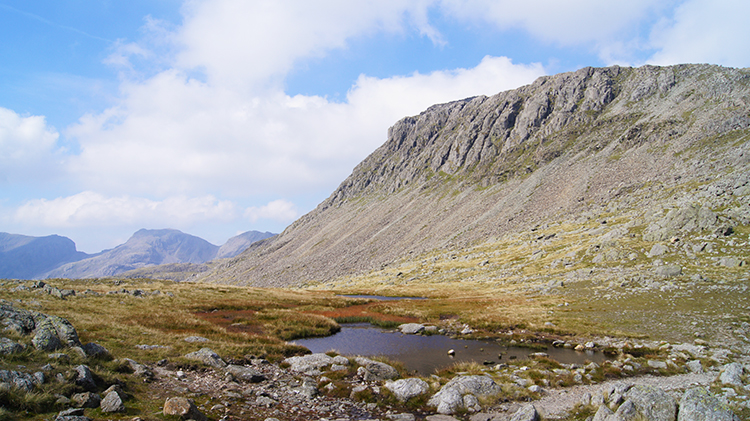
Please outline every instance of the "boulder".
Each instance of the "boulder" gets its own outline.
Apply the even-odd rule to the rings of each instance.
[[[18,343],[17,343],[10,339],[6,338],[0,338],[0,355],[9,355],[15,353],[20,352],[24,350],[24,346]]]
[[[185,420],[192,419],[196,421],[207,421],[206,416],[197,408],[192,400],[181,397],[175,397],[173,398],[168,398],[165,402],[163,409],[163,414],[167,416],[178,416]]]
[[[84,408],[71,408],[66,410],[59,412],[54,421],[91,421],[89,417],[84,416]]]
[[[426,327],[422,324],[414,323],[405,323],[407,324],[402,324],[398,327],[401,332],[401,333],[408,334],[416,334],[424,331]]]
[[[124,361],[128,363],[130,367],[133,371],[135,375],[144,379],[144,381],[152,381],[154,378],[154,374],[150,368],[131,359],[125,358]]]
[[[429,385],[425,381],[418,378],[409,378],[405,379],[401,379],[394,381],[386,381],[385,388],[391,391],[399,401],[404,402],[412,398],[425,393],[429,390]]]
[[[399,375],[396,369],[389,365],[384,363],[375,361],[361,357],[356,358],[356,362],[362,366],[358,369],[358,373],[362,376],[364,381],[378,382],[381,381],[394,379],[400,376]]]
[[[199,361],[209,366],[216,368],[225,368],[227,365],[218,354],[217,354],[212,350],[208,348],[202,348],[201,350],[187,354],[185,357],[186,358]]]
[[[681,399],[679,408],[677,421],[739,421],[739,417],[728,407],[705,389],[701,387],[697,387],[686,390]]]
[[[37,386],[43,383],[43,374],[41,377],[25,373],[8,370],[0,370],[0,383],[6,384],[11,388],[16,388],[26,392],[30,392]]]
[[[533,404],[526,404],[519,409],[511,418],[510,421],[539,421],[539,415],[536,409]]]
[[[81,344],[75,329],[69,321],[57,316],[47,316],[37,312],[34,316],[35,329],[34,327],[34,336],[31,341],[34,347],[41,350],[50,351],[65,347],[80,347]]]
[[[105,398],[101,400],[100,407],[102,412],[107,413],[125,412],[125,407],[119,394],[115,391],[111,391],[106,394]]]
[[[317,353],[308,355],[291,357],[284,360],[285,363],[290,365],[290,370],[294,372],[301,373],[313,376],[321,374],[320,369],[326,366],[332,365],[335,359],[323,353]]]
[[[486,376],[471,375],[469,376],[460,376],[456,377],[443,386],[429,401],[428,405],[436,407],[438,413],[445,414],[452,414],[461,409],[465,409],[463,397],[468,394],[480,397],[493,395],[499,393],[502,389],[490,377]]]
[[[651,421],[675,421],[677,409],[677,405],[674,399],[662,390],[656,387],[641,385],[636,385],[629,389],[625,394],[625,401],[624,405],[629,401],[632,403],[635,409],[640,416]]]
[[[742,387],[743,385],[741,377],[743,373],[743,366],[739,363],[735,362],[733,363],[727,364],[723,367],[720,375],[719,376],[719,382],[723,384],[734,386]]]
[[[259,371],[254,368],[236,365],[228,365],[226,368],[226,372],[231,374],[235,379],[241,380],[247,382],[258,383],[266,380],[266,377]]]
[[[91,342],[86,344],[81,347],[85,353],[88,358],[98,358],[107,359],[112,357],[108,350],[104,347],[94,342]]]
[[[75,380],[75,384],[81,387],[85,390],[94,392],[96,389],[96,384],[94,379],[92,373],[88,367],[84,365],[80,365],[75,368],[76,373]]]
[[[602,404],[601,404],[598,409],[593,418],[592,421],[610,421],[610,419],[614,417],[614,412],[609,409],[606,405]]]
[[[26,335],[33,331],[35,324],[33,315],[29,310],[17,309],[8,303],[4,302],[0,304],[0,323],[7,329],[22,335]]]

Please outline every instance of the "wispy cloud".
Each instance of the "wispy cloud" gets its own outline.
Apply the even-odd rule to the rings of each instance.
[[[113,41],[108,39],[94,35],[88,33],[77,28],[59,24],[50,20],[35,14],[21,10],[5,4],[0,3],[0,8],[5,9],[24,16],[28,18],[36,20],[50,26],[69,31],[74,32],[87,37],[109,43]]]

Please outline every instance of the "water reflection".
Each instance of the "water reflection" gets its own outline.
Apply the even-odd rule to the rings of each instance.
[[[457,362],[499,363],[515,359],[525,359],[529,354],[540,351],[524,348],[503,346],[494,341],[453,339],[442,335],[425,336],[400,334],[402,333],[377,328],[369,324],[344,324],[340,332],[332,336],[297,340],[293,343],[306,347],[314,353],[334,350],[343,355],[384,356],[403,363],[408,370],[424,375],[432,374],[435,370],[449,366]],[[581,364],[591,361],[599,363],[607,359],[603,354],[594,352],[582,353],[567,349],[551,347],[544,351],[553,359],[561,363],[574,363]],[[449,349],[455,350],[455,356],[448,356]]]

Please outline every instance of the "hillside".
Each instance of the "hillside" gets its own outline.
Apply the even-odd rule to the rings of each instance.
[[[277,236],[257,243],[235,258],[220,262],[197,277],[204,281],[262,286],[347,285],[353,276],[380,270],[379,282],[396,284],[452,280],[491,282],[559,282],[585,272],[618,270],[624,276],[678,267],[684,276],[709,276],[697,270],[689,274],[688,265],[729,268],[738,276],[746,276],[743,260],[748,254],[750,155],[750,70],[704,65],[680,65],[671,67],[593,68],[538,79],[533,84],[489,97],[482,96],[433,106],[419,115],[402,119],[389,130],[387,142],[364,160],[330,197]],[[471,270],[455,266],[446,274],[437,265],[460,257],[470,261]],[[504,256],[504,267],[493,262],[493,256]],[[705,253],[708,242],[715,253]]]
[[[62,264],[77,261],[91,256],[76,250],[75,242],[66,237],[54,235],[42,237],[37,237],[5,233],[0,233],[0,278],[33,279]]]

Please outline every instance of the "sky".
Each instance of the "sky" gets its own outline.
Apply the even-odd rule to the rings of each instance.
[[[138,229],[174,228],[220,245],[233,236],[249,230],[279,232],[330,195],[359,163],[387,140],[387,129],[401,118],[418,114],[431,105],[478,95],[491,95],[533,82],[536,78],[589,66],[706,63],[735,67],[750,67],[750,3],[746,0],[525,0],[375,0],[0,0],[0,232],[38,236],[56,234],[70,237],[83,252],[94,253],[123,243]]]

